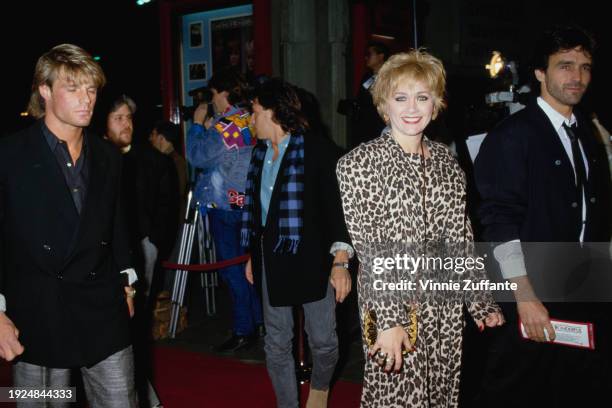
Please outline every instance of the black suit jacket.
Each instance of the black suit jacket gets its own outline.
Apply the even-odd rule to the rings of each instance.
[[[547,116],[536,102],[521,111],[507,118],[486,136],[475,162],[475,173],[477,186],[483,201],[479,213],[486,241],[504,242],[519,238],[522,242],[576,242],[579,235],[582,217],[576,204],[580,199],[576,190],[572,165],[555,130]],[[604,149],[591,130],[590,120],[576,112],[581,140],[589,166],[588,181],[586,185],[586,197],[587,213],[584,242],[604,242],[610,240],[610,177]]]
[[[129,318],[124,292],[125,276],[119,272],[131,266],[128,243],[119,204],[121,162],[119,153],[103,140],[87,134],[89,175],[87,194],[82,212],[78,214],[60,168],[43,135],[39,121],[29,128],[0,141],[0,245],[2,249],[0,261],[1,292],[6,296],[8,314],[20,332],[19,340],[26,347],[21,361],[49,367],[71,367],[92,365],[129,345]]]
[[[337,161],[341,154],[340,149],[331,141],[315,133],[304,135],[304,169],[304,206],[303,235],[296,254],[277,253],[273,252],[278,238],[278,214],[280,206],[280,191],[282,186],[284,170],[287,165],[285,154],[278,173],[270,203],[266,228],[256,228],[256,237],[251,237],[250,248],[254,274],[257,285],[261,289],[262,262],[265,263],[266,279],[271,306],[297,305],[322,299],[326,294],[333,258],[329,251],[334,242],[351,243],[344,219],[335,171]],[[256,180],[254,196],[254,215],[255,225],[261,225],[261,205],[260,200],[261,172]]]
[[[565,302],[545,302],[551,299],[571,298],[573,290],[580,286],[590,270],[588,250],[572,242],[578,242],[582,219],[576,204],[581,198],[576,189],[573,169],[557,133],[543,110],[535,103],[504,120],[486,136],[475,162],[476,183],[483,200],[480,210],[485,239],[496,243],[519,239],[523,242],[565,242],[562,247],[542,244],[523,246],[527,271],[535,291],[547,309],[551,318],[594,322],[596,347],[594,351],[522,340],[519,334],[517,309],[515,303],[501,303],[507,322],[493,336],[477,406],[521,406],[528,400],[539,406],[541,402],[559,406],[570,406],[575,399],[589,406],[607,395],[610,382],[611,313],[609,303]],[[604,150],[592,133],[588,119],[576,112],[581,140],[589,166],[586,194],[587,211],[584,242],[607,242],[610,237],[610,178]],[[567,377],[567,369],[576,374]],[[556,297],[542,296],[550,292]],[[577,260],[580,265],[572,269]]]
[[[475,173],[477,186],[482,198],[482,203],[479,211],[485,240],[495,244],[517,239],[524,243],[570,243],[578,241],[582,224],[582,217],[578,203],[582,199],[577,192],[572,165],[555,130],[547,116],[536,102],[505,120],[486,136],[475,162]],[[577,277],[584,278],[589,257],[588,250],[577,245],[524,244],[525,263],[530,280],[538,296],[544,301],[556,301],[569,300],[581,282]],[[584,242],[608,242],[610,238],[610,177],[604,149],[593,134],[589,120],[575,111],[578,121],[578,130],[589,168],[585,192],[587,206]],[[574,304],[566,307],[553,303],[546,303],[552,317],[580,320],[593,319],[593,313]],[[510,321],[517,317],[513,306],[505,309]],[[610,284],[602,280],[601,285]]]
[[[180,208],[179,184],[177,170],[173,160],[170,156],[162,154],[148,144],[139,146],[133,146],[129,152],[122,155],[123,163],[122,191],[126,208],[130,236],[133,248],[139,249],[141,240],[148,236],[150,240],[159,250],[158,259],[165,260],[170,254],[175,242],[179,225],[178,217]]]
[[[372,73],[368,72],[361,79],[358,92],[356,98],[357,109],[353,112],[354,124],[352,145],[357,146],[379,136],[386,125],[378,112],[376,107],[373,102],[373,98],[370,89],[364,88],[363,84],[372,77]]]

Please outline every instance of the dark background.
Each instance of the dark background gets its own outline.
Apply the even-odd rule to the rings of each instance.
[[[20,112],[25,111],[29,98],[34,68],[38,57],[54,46],[63,43],[73,43],[82,47],[93,55],[101,57],[100,63],[107,77],[107,86],[99,93],[99,98],[110,97],[123,92],[134,99],[138,107],[136,118],[136,131],[139,136],[146,132],[156,118],[161,117],[160,77],[159,30],[157,4],[153,2],[143,6],[137,6],[135,0],[74,1],[55,1],[33,2],[19,1],[11,2],[10,9],[5,4],[0,30],[0,36],[3,40],[3,87],[2,91],[3,107],[0,113],[0,134],[5,135],[26,126],[30,119],[19,117]]]
[[[612,111],[609,106],[609,97],[612,86],[612,44],[610,32],[610,13],[605,11],[605,3],[592,0],[515,0],[509,1],[461,0],[459,9],[463,14],[459,16],[461,55],[469,56],[457,64],[444,59],[448,74],[448,96],[449,108],[446,114],[446,126],[455,139],[488,130],[494,120],[506,114],[485,106],[484,95],[492,91],[507,90],[510,76],[494,80],[490,79],[484,68],[494,50],[500,50],[506,59],[515,61],[518,65],[520,84],[530,83],[535,92],[531,95],[532,99],[539,94],[539,83],[535,82],[531,62],[535,40],[545,28],[555,25],[577,24],[591,33],[595,38],[597,46],[594,56],[593,74],[590,86],[579,107],[585,113],[595,112],[606,129],[612,129]],[[434,1],[421,1],[420,25],[425,31]],[[426,46],[428,42],[434,42],[433,35],[421,34]],[[433,26],[429,31],[444,30],[444,26]],[[460,63],[464,61],[480,61],[479,65]]]
[[[31,119],[18,116],[27,106],[34,67],[38,57],[55,45],[66,42],[74,43],[101,57],[100,61],[108,80],[107,87],[101,91],[100,99],[123,92],[132,97],[138,105],[136,120],[136,136],[142,138],[154,121],[161,118],[159,32],[157,0],[143,6],[137,6],[135,0],[27,2],[22,0],[5,7],[0,28],[0,36],[3,40],[3,108],[0,112],[0,135],[5,135],[26,126]],[[505,44],[503,51],[521,64],[522,81],[531,74],[526,68],[526,61],[531,52],[532,36],[542,28],[555,22],[576,22],[593,32],[599,44],[595,57],[593,80],[583,107],[587,110],[597,112],[605,127],[612,128],[612,112],[609,106],[608,95],[612,85],[612,47],[609,17],[602,2],[592,0],[576,1],[561,0],[555,1],[528,0],[498,1],[466,0],[461,2],[461,10],[469,16],[491,13],[504,24],[490,33],[491,44]],[[483,62],[482,66],[452,66],[453,62],[445,60],[449,72],[448,91],[449,106],[445,122],[446,131],[452,139],[464,137],[478,128],[472,122],[471,112],[484,106],[484,94],[500,87],[499,83],[487,78]],[[419,14],[421,45],[429,46],[425,27],[436,24],[428,11],[437,0],[419,0]],[[464,52],[470,52],[469,48],[488,53],[490,48],[478,43],[464,41],[470,30],[479,30],[473,18],[462,17],[461,26],[462,44],[467,44]],[[448,29],[443,25],[436,25],[435,31]],[[206,1],[202,0],[202,9],[206,9]]]

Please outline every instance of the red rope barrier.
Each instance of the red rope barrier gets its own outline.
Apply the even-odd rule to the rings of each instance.
[[[192,265],[180,264],[171,263],[167,261],[162,262],[162,266],[167,269],[181,270],[193,272],[199,272],[208,271],[225,268],[226,267],[244,263],[250,258],[250,254],[246,254],[244,255],[210,264],[196,264]]]

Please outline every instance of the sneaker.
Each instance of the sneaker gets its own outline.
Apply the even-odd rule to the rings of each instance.
[[[253,345],[254,341],[251,336],[247,336],[231,335],[233,336],[217,347],[216,346],[215,351],[222,353],[232,353],[237,351],[243,349],[247,348]]]

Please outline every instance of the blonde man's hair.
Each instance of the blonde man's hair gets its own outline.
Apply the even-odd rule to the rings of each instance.
[[[432,94],[434,106],[434,118],[446,105],[444,98],[446,82],[446,74],[442,62],[437,58],[421,49],[416,49],[410,51],[392,55],[383,65],[376,76],[375,82],[372,88],[373,101],[381,117],[387,122],[388,120],[385,113],[385,107],[387,99],[391,96],[401,82],[406,80],[416,82],[422,82],[427,86]]]
[[[57,78],[61,75],[68,79],[79,83],[83,81],[91,81],[98,89],[103,87],[106,82],[106,78],[100,65],[92,58],[90,54],[78,46],[70,44],[62,44],[54,47],[39,58],[36,65],[32,85],[32,90],[27,109],[30,115],[36,118],[40,118],[44,116],[45,112],[45,101],[39,91],[39,86],[46,85],[51,87]]]

